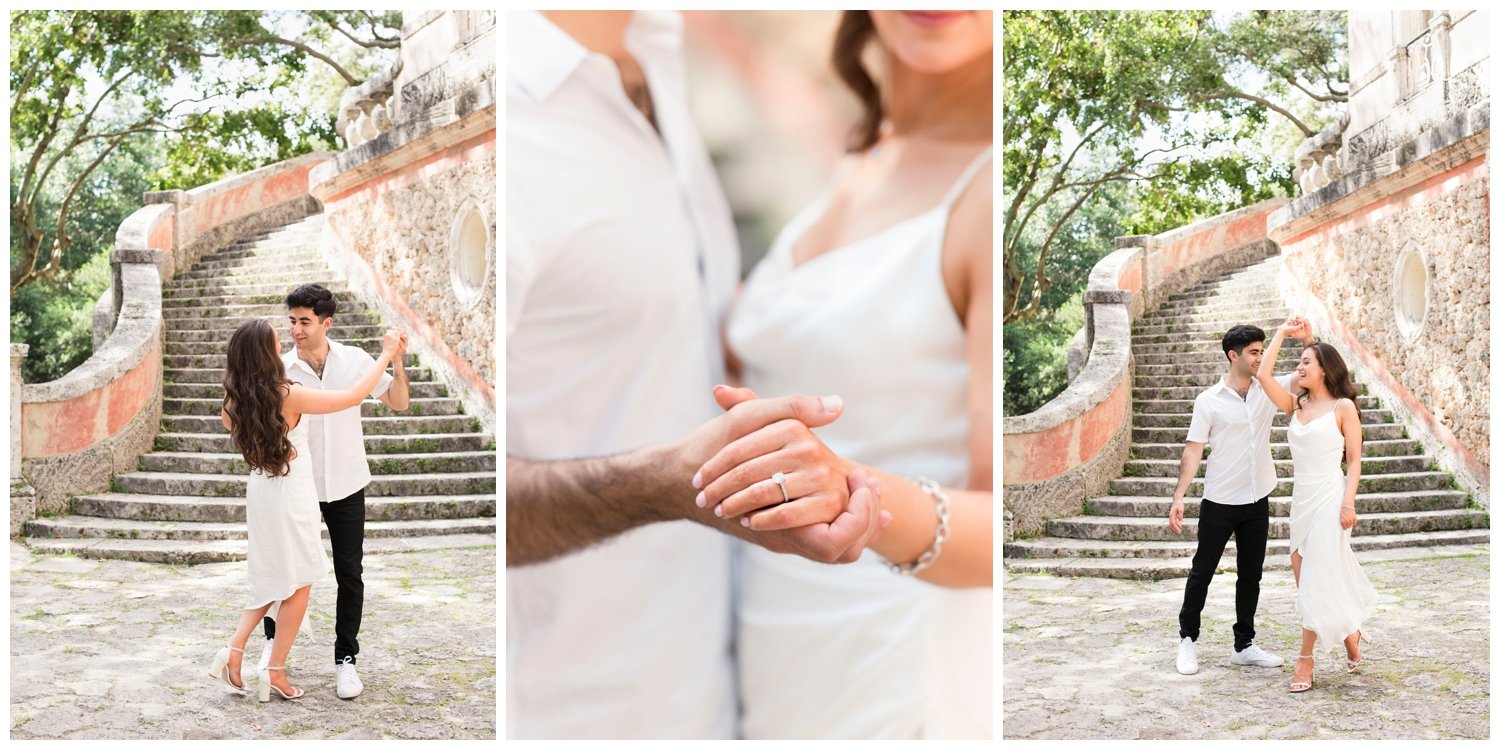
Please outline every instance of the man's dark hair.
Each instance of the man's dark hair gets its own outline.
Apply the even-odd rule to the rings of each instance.
[[[1224,336],[1222,340],[1222,345],[1227,359],[1234,360],[1228,356],[1231,351],[1243,357],[1243,349],[1251,343],[1264,342],[1266,338],[1264,331],[1259,327],[1248,325],[1238,325],[1231,328]]]
[[[336,310],[336,303],[333,293],[321,284],[311,283],[301,285],[292,291],[286,298],[286,305],[288,309],[295,308],[310,308],[316,315],[320,321],[332,317]]]

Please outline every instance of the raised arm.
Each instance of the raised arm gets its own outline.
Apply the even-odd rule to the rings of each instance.
[[[1291,318],[1278,328],[1264,351],[1256,376],[1263,390],[1278,409],[1286,414],[1291,414],[1296,408],[1296,398],[1275,378],[1274,367],[1283,341],[1290,332],[1300,329],[1300,322],[1295,318]]]
[[[1362,469],[1362,426],[1355,403],[1347,399],[1340,399],[1335,406],[1336,420],[1345,440],[1346,480],[1346,487],[1341,509],[1341,526],[1345,529],[1352,528],[1357,520],[1355,510],[1356,497]]]
[[[328,391],[309,389],[294,383],[287,398],[287,405],[291,410],[304,414],[329,414],[357,406],[373,391],[386,367],[400,349],[400,333],[393,330],[386,332],[382,342],[383,348],[373,367],[366,371],[351,389],[340,391]]]

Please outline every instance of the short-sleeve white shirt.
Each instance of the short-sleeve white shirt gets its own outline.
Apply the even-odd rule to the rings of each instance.
[[[309,420],[309,443],[315,484],[320,502],[331,502],[344,499],[368,485],[371,478],[365,451],[360,404],[341,411],[324,415],[303,414],[302,419]],[[321,379],[308,363],[299,358],[295,346],[282,356],[288,379],[305,387],[318,390],[339,391],[351,389],[365,373],[375,366],[376,360],[363,349],[339,343],[329,339],[329,350]],[[389,373],[383,373],[370,396],[377,398],[386,392],[394,380]]]
[[[506,455],[539,462],[616,454],[679,439],[719,413],[709,390],[723,378],[723,352],[717,335],[738,275],[738,250],[731,213],[687,106],[681,17],[670,13],[636,11],[624,40],[649,80],[659,135],[625,96],[616,67],[608,58],[585,49],[539,13],[527,11],[507,15],[506,204]],[[732,739],[736,730],[735,678],[731,639],[731,538],[690,521],[646,525],[558,559],[506,570],[506,735],[512,739]],[[507,504],[544,500],[508,494]]]
[[[1277,478],[1270,448],[1270,434],[1277,409],[1257,380],[1252,379],[1248,392],[1243,398],[1222,379],[1195,398],[1187,441],[1206,443],[1211,450],[1207,462],[1203,498],[1219,504],[1234,505],[1250,504],[1270,494],[1276,488]],[[1284,388],[1289,388],[1296,374],[1288,374],[1277,378]]]

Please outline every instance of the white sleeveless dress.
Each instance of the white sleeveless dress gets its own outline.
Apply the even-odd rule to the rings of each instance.
[[[280,601],[292,595],[298,588],[320,581],[331,567],[321,541],[321,512],[314,483],[308,436],[308,420],[305,414],[287,436],[296,452],[286,476],[270,477],[259,470],[251,470],[247,486],[246,507],[248,546],[249,594],[243,609],[254,609],[269,603],[273,605],[268,615],[275,620]],[[304,616],[301,632],[310,632],[310,618]]]
[[[1293,461],[1293,492],[1290,515],[1290,549],[1302,555],[1296,607],[1304,628],[1315,631],[1323,648],[1341,647],[1343,639],[1355,632],[1374,610],[1377,596],[1350,546],[1352,530],[1341,529],[1340,514],[1346,479],[1340,467],[1345,445],[1332,410],[1304,425],[1299,421],[1300,409],[1289,419],[1288,440]]]
[[[947,487],[964,487],[969,467],[965,331],[950,302],[939,265],[951,205],[992,155],[988,148],[967,168],[940,205],[867,238],[846,245],[793,267],[794,242],[826,208],[826,195],[793,220],[749,278],[728,324],[728,342],[743,364],[744,383],[763,398],[794,393],[843,396],[846,410],[837,422],[815,431],[828,447],[843,457],[906,477],[925,476]],[[743,545],[737,652],[743,707],[741,731],[746,738],[991,738],[992,590],[948,589],[892,573],[872,550],[852,565],[824,565]]]

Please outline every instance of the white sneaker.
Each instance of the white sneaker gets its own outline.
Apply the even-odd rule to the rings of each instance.
[[[351,699],[360,695],[364,687],[358,676],[355,665],[351,657],[346,656],[343,661],[337,663],[336,668],[337,694],[340,699]]]
[[[1184,637],[1178,645],[1177,652],[1176,666],[1179,673],[1185,675],[1195,674],[1198,670],[1198,666],[1194,641],[1190,638]]]
[[[273,647],[273,640],[267,640],[264,646],[257,668],[257,673],[267,671],[272,653]]]
[[[1231,664],[1242,666],[1281,667],[1284,663],[1281,657],[1263,651],[1259,646],[1252,643],[1243,650],[1234,652],[1231,657]]]

